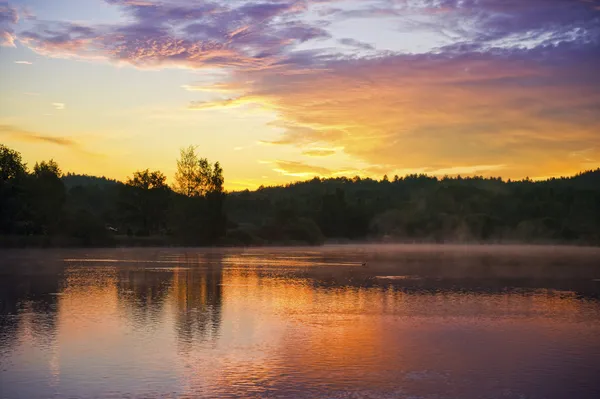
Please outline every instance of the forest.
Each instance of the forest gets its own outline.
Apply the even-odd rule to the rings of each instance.
[[[161,171],[137,170],[125,182],[99,177],[62,172],[55,161],[40,161],[30,171],[18,152],[0,144],[0,246],[217,246],[318,245],[329,242],[357,242],[516,243],[565,243],[583,245],[600,245],[600,169],[584,172],[575,176],[536,181],[528,179],[513,181],[498,178],[413,175],[376,180],[358,177],[316,178],[283,186],[261,187],[255,191],[225,192],[223,170],[218,162],[213,164],[198,155],[194,147],[182,148],[177,165],[177,173],[171,187]]]

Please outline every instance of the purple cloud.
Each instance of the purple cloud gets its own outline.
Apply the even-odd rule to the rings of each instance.
[[[5,46],[14,47],[14,43],[15,37],[13,28],[17,23],[19,19],[18,13],[16,9],[6,2],[0,2],[0,46]]]
[[[600,35],[600,2],[596,0],[529,0],[525,1],[515,0],[424,0],[421,4],[423,10],[432,15],[438,15],[436,22],[443,21],[439,28],[460,36],[467,42],[476,43],[491,43],[495,45],[507,44],[520,45],[538,45],[580,40],[597,41]]]
[[[492,48],[536,47],[563,42],[594,43],[600,40],[600,0],[477,0],[424,0],[419,2],[400,0],[366,0],[354,9],[328,8],[335,0],[317,1],[313,0],[211,1],[188,2],[171,0],[104,0],[109,4],[119,7],[132,19],[126,24],[86,26],[65,23],[41,24],[19,35],[25,43],[35,50],[48,54],[103,57],[140,66],[181,65],[192,68],[228,66],[254,68],[281,68],[282,64],[296,64],[303,55],[295,52],[296,46],[304,42],[331,38],[333,34],[329,25],[335,20],[357,18],[386,19],[396,21],[398,28],[415,32],[420,30],[435,31],[450,38],[450,43],[439,51],[456,53],[488,50]],[[347,48],[330,49],[313,52],[321,61],[337,59],[350,56]],[[337,39],[342,46],[374,51],[373,45],[361,41],[360,37]],[[310,11],[316,11],[325,21],[310,20],[306,17]]]
[[[306,9],[306,1],[232,2],[222,3],[204,1],[192,4],[186,2],[133,0],[105,0],[110,4],[120,7],[133,18],[128,24],[86,26],[64,23],[39,24],[20,35],[21,40],[33,49],[46,54],[88,57],[92,55],[127,62],[138,66],[181,65],[193,68],[228,66],[263,68],[281,59],[296,44],[329,37],[329,33],[322,28],[293,18]]]
[[[434,31],[441,35],[446,35],[459,42],[489,46],[528,44],[545,44],[576,40],[598,40],[600,21],[600,1],[596,0],[425,0],[418,1],[404,0],[362,1],[357,8],[343,8],[327,7],[319,9],[318,13],[323,18],[334,21],[354,19],[386,19],[396,22],[399,30],[410,32],[420,31],[427,32]]]

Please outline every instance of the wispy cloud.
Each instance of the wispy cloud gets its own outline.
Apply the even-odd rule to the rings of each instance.
[[[290,161],[278,160],[271,162],[274,166],[273,170],[284,175],[289,176],[301,177],[314,176],[331,176],[333,172],[329,169],[324,167],[311,165],[302,162],[294,161]]]
[[[78,148],[79,144],[74,140],[70,138],[58,136],[51,136],[25,130],[13,125],[0,125],[0,134],[9,137],[14,140],[32,142],[45,143],[74,148]]]
[[[302,152],[303,155],[314,157],[322,157],[334,155],[336,152],[335,150],[325,149],[310,149]]]
[[[365,50],[375,50],[375,47],[371,44],[354,39],[350,38],[343,38],[338,40],[340,44],[358,49]]]
[[[467,175],[480,174],[486,172],[497,172],[505,169],[507,165],[503,164],[496,165],[481,165],[459,166],[454,166],[446,168],[438,169],[428,169],[424,171],[429,174],[438,176],[445,175],[461,175],[459,174]]]
[[[181,87],[187,91],[193,91],[215,93],[230,93],[242,91],[244,90],[245,86],[241,84],[234,85],[226,83],[215,83],[211,84],[207,84],[184,85]]]
[[[0,124],[0,139],[6,139],[43,145],[44,144],[58,146],[63,148],[67,148],[82,155],[93,157],[104,157],[104,154],[86,149],[82,142],[74,138],[70,137],[45,134],[44,133],[28,130],[15,125],[7,124]]]
[[[66,106],[64,103],[54,102],[56,103],[52,103],[52,104],[56,110],[64,110]]]
[[[251,106],[268,107],[268,103],[263,100],[252,96],[240,96],[240,97],[222,100],[212,101],[203,101],[193,102],[189,104],[188,109],[193,110],[202,110],[221,109],[236,108],[244,106]]]
[[[15,64],[31,65],[34,63],[27,61],[15,61]]]

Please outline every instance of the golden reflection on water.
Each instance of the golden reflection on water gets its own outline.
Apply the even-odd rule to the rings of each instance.
[[[203,253],[158,255],[159,267],[150,258],[131,263],[108,251],[103,257],[88,258],[84,263],[71,256],[55,274],[31,280],[27,289],[5,296],[0,353],[1,379],[5,397],[46,397],[47,393],[79,397],[139,396],[144,397],[348,397],[352,392],[362,397],[393,397],[413,395],[420,397],[473,397],[488,392],[487,397],[559,397],[567,392],[556,387],[576,375],[579,385],[573,390],[582,398],[593,397],[600,389],[593,376],[600,370],[600,306],[596,297],[582,297],[580,292],[535,286],[491,289],[449,287],[444,281],[415,279],[378,279],[379,269],[347,271],[349,262],[317,252],[273,255],[270,261],[260,262],[265,255]],[[13,276],[15,282],[26,277]]]

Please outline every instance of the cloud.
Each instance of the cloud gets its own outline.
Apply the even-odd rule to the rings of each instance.
[[[34,63],[27,61],[15,61],[15,64],[31,65]]]
[[[50,136],[37,133],[22,129],[18,127],[10,125],[0,125],[0,134],[9,137],[14,140],[16,140],[36,143],[45,143],[74,148],[78,148],[79,144],[72,139],[58,136]]]
[[[323,149],[310,149],[302,152],[303,155],[314,157],[322,157],[334,155],[336,152],[335,150]]]
[[[298,120],[294,121],[290,120],[277,120],[268,125],[279,128],[285,133],[279,139],[268,141],[259,141],[264,144],[285,145],[295,144],[306,145],[322,142],[333,142],[342,141],[345,134],[343,129],[346,127],[344,124],[337,126],[330,124],[326,126],[320,124],[302,123]],[[320,102],[326,107],[328,102]],[[256,101],[260,101],[260,97],[256,97]],[[272,101],[265,98],[263,101]],[[277,104],[276,101],[271,104]]]
[[[226,75],[218,81],[184,86],[185,90],[225,95],[230,98],[190,103],[189,109],[207,111],[232,108],[260,106],[271,110],[279,119],[270,126],[280,131],[280,137],[262,143],[303,148],[306,156],[315,156],[314,147],[343,148],[346,155],[373,167],[384,165],[391,170],[420,170],[473,173],[494,173],[501,170],[508,178],[577,171],[588,161],[567,155],[582,148],[594,148],[589,159],[596,160],[600,142],[600,79],[596,69],[600,62],[600,0],[581,0],[427,0],[301,1],[297,0],[196,2],[135,0],[105,0],[122,11],[126,18],[115,24],[84,24],[52,21],[38,22],[18,35],[18,39],[33,50],[50,56],[108,60],[141,68],[175,67],[220,69]],[[373,26],[392,27],[382,44],[358,28],[353,38],[336,37],[341,23],[368,21]],[[331,170],[296,162],[282,161],[277,166],[281,173],[338,173]],[[420,37],[435,38],[418,51],[407,51],[401,42]],[[13,25],[0,25],[5,31]]]
[[[221,67],[244,69],[275,69],[288,62],[299,63],[299,46],[304,43],[333,38],[336,24],[359,18],[377,23],[381,20],[395,27],[397,33],[433,35],[444,42],[448,51],[463,48],[479,49],[532,47],[569,42],[596,42],[600,35],[600,2],[596,0],[491,0],[469,1],[447,0],[366,0],[359,2],[342,1],[266,0],[184,2],[176,0],[104,0],[110,5],[119,8],[127,18],[116,24],[80,24],[72,22],[41,21],[19,34],[19,40],[37,52],[52,56],[108,59],[141,67],[173,66],[192,68]],[[313,49],[313,55],[332,58],[357,56],[350,49],[375,50],[375,46],[356,38],[336,38],[341,47],[334,49]],[[3,13],[5,24],[16,23],[16,11],[5,4]],[[402,47],[403,38],[400,34],[396,42]],[[382,35],[390,34],[382,26]]]
[[[499,49],[487,52],[473,51],[431,54],[397,55],[371,58],[330,61],[322,72],[307,75],[297,74],[281,75],[260,71],[238,73],[233,79],[252,83],[247,86],[245,97],[268,104],[281,118],[275,125],[282,129],[282,136],[268,143],[281,145],[343,147],[345,153],[368,164],[387,164],[398,170],[428,168],[449,173],[460,170],[466,173],[472,165],[493,165],[470,171],[494,174],[502,164],[502,173],[510,177],[521,177],[547,173],[575,172],[584,166],[568,158],[567,153],[580,148],[600,148],[600,113],[600,81],[594,67],[600,63],[600,45],[563,43],[534,49]]]
[[[330,34],[321,27],[293,18],[306,10],[306,1],[285,1],[207,2],[192,4],[167,0],[163,1],[141,1],[107,0],[109,4],[120,7],[128,17],[127,22],[111,25],[85,25],[68,22],[48,22],[40,23],[19,35],[19,40],[38,53],[59,57],[97,58],[132,64],[139,67],[174,66],[192,68],[234,67],[256,69],[266,68],[280,61],[280,57],[295,45],[309,41],[328,38]]]
[[[19,22],[19,17],[17,9],[13,7],[6,2],[0,2],[0,46],[15,47],[15,41],[14,26]]]
[[[339,39],[338,42],[343,45],[352,47],[357,49],[366,50],[375,50],[375,48],[373,45],[357,40],[350,38],[342,38],[344,39]]]
[[[332,175],[332,171],[326,168],[318,166],[310,165],[306,164],[302,162],[277,160],[273,162],[274,166],[275,166],[273,170],[284,175],[289,176],[301,177],[312,176],[328,176]]]
[[[187,91],[195,92],[194,91],[202,92],[217,93],[232,93],[236,92],[243,91],[245,86],[242,84],[235,86],[225,83],[215,83],[211,84],[202,84],[184,85],[181,87]]]
[[[525,1],[509,0],[489,0],[471,1],[449,0],[396,0],[378,1],[369,1],[357,2],[354,7],[327,7],[319,10],[319,15],[329,21],[345,21],[357,19],[392,21],[400,32],[410,33],[421,32],[427,34],[434,33],[458,44],[472,43],[481,46],[499,46],[520,47],[528,43],[547,44],[554,44],[565,41],[584,40],[594,40],[598,38],[598,33],[600,1],[594,0],[529,0]]]
[[[486,172],[495,172],[503,170],[508,165],[501,164],[496,165],[481,165],[459,166],[454,166],[446,168],[438,169],[426,169],[425,173],[432,175],[440,176],[445,175],[469,175],[480,174]]]
[[[65,108],[66,107],[64,103],[54,102],[56,103],[52,103],[52,104],[56,110],[64,110]]]
[[[250,104],[253,102],[250,98],[241,97],[237,98],[234,98],[216,101],[204,101],[192,102],[188,107],[188,109],[195,110],[221,109],[231,108],[235,108]]]

